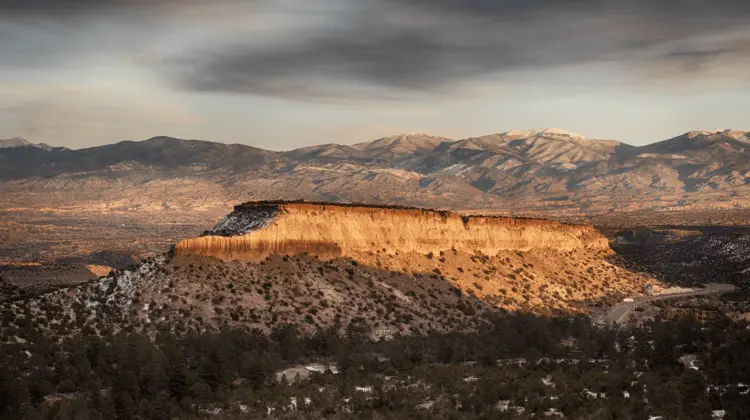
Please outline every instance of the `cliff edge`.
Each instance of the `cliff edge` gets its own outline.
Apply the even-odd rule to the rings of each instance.
[[[471,253],[480,252],[486,255],[494,255],[501,251],[526,251],[546,249],[561,251],[583,250],[609,251],[608,240],[593,227],[567,224],[545,220],[500,217],[468,216],[449,212],[413,208],[327,203],[293,202],[250,202],[236,206],[234,211],[201,237],[183,240],[176,244],[174,251],[177,256],[193,254],[211,256],[224,260],[260,261],[271,254],[294,255],[306,252],[321,258],[354,257],[366,253],[381,251],[390,254],[415,252],[425,254],[449,250]]]

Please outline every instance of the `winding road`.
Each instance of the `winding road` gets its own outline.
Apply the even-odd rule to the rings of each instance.
[[[635,308],[639,305],[647,302],[677,298],[683,298],[695,296],[720,294],[734,291],[736,287],[729,284],[707,284],[704,289],[691,292],[670,294],[647,296],[637,298],[633,298],[633,302],[621,302],[614,306],[606,316],[605,321],[606,324],[621,324]]]

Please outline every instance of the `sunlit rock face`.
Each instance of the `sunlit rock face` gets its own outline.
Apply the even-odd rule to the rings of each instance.
[[[352,257],[381,250],[390,254],[415,252],[424,254],[450,250],[491,255],[507,250],[524,251],[547,249],[565,251],[581,249],[609,250],[606,238],[592,227],[566,224],[545,220],[474,216],[466,216],[455,213],[411,208],[316,203],[269,202],[252,202],[236,206],[234,211],[201,237],[183,240],[175,246],[175,254],[195,254],[212,256],[225,260],[259,261],[271,254],[292,255],[307,253],[323,258]]]

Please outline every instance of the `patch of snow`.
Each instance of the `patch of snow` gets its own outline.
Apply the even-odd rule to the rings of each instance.
[[[444,168],[434,173],[436,174],[455,175],[460,175],[474,168],[474,166],[470,166],[462,163],[457,163],[459,164],[454,164]]]
[[[553,416],[564,417],[563,413],[557,409],[555,408],[550,408],[545,412],[545,416]]]
[[[742,395],[748,395],[750,392],[750,388],[749,386],[743,383],[738,383],[736,386],[737,389],[739,394]]]
[[[356,392],[371,393],[372,391],[372,387],[370,386],[356,386],[355,389]]]
[[[525,358],[518,358],[516,359],[499,359],[498,358],[497,363],[501,365],[514,365],[521,366],[526,365],[527,361]]]
[[[577,169],[578,167],[577,165],[569,162],[563,162],[565,163],[561,163],[552,165],[554,167],[559,170],[564,171],[571,171]]]
[[[421,409],[427,410],[431,410],[432,409],[434,405],[434,401],[428,401],[417,405],[416,408]]]
[[[378,174],[385,174],[392,175],[398,178],[406,180],[414,178],[422,178],[422,175],[416,172],[413,172],[401,169],[385,168],[375,168],[370,170],[370,172]]]
[[[750,260],[750,246],[747,244],[733,241],[729,236],[712,236],[707,239],[698,238],[696,241],[703,242],[702,247],[702,252],[705,254],[713,254],[726,257],[732,262],[740,263]]]
[[[589,398],[597,399],[598,398],[606,398],[606,394],[604,393],[598,393],[592,392],[587,389],[583,389],[585,390],[582,390],[581,394]]]
[[[334,374],[338,374],[339,372],[337,366],[333,365],[312,364],[310,365],[305,366],[305,369],[311,372],[324,373],[328,370],[329,370]]]
[[[508,400],[500,400],[496,405],[496,409],[500,410],[501,411],[508,411],[510,406],[510,401]]]
[[[582,135],[566,131],[561,129],[555,128],[545,128],[543,129],[534,129],[523,131],[515,130],[502,133],[503,135],[524,138],[545,136],[560,137],[567,137],[579,139],[586,139],[586,137]]]
[[[723,395],[726,391],[727,390],[727,386],[713,385],[708,385],[706,388],[706,392],[707,394],[713,391],[716,391],[719,395]]]
[[[206,408],[199,410],[201,412],[210,415],[219,415],[224,411],[220,408],[215,407],[213,408]]]
[[[687,156],[678,154],[668,154],[648,153],[642,153],[637,155],[637,157],[642,158],[657,158],[678,159],[687,159]]]

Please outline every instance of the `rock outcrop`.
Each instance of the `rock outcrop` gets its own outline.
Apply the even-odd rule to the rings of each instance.
[[[480,252],[486,255],[494,255],[501,251],[525,251],[545,249],[567,251],[588,249],[594,251],[609,250],[607,239],[591,226],[574,225],[544,220],[499,217],[469,216],[448,212],[413,208],[300,202],[250,202],[238,206],[212,230],[197,238],[187,239],[177,243],[173,251],[178,255],[193,254],[211,256],[224,260],[259,261],[271,254],[292,255],[307,253],[323,258],[350,257],[378,251],[390,254],[415,252],[424,254],[450,250],[471,253]]]
[[[57,314],[73,321],[39,324],[46,334],[67,335],[87,331],[137,331],[149,337],[163,330],[184,333],[216,330],[228,325],[269,332],[284,324],[314,335],[320,328],[338,328],[344,332],[349,325],[366,326],[374,339],[433,331],[476,331],[499,309],[548,316],[583,312],[582,303],[617,302],[628,296],[636,296],[647,286],[654,287],[658,283],[630,269],[610,251],[606,238],[592,227],[532,219],[473,216],[414,208],[298,202],[252,202],[241,205],[202,236],[177,242],[169,256],[160,255],[71,289],[67,287],[26,300],[19,300],[20,292],[0,282],[0,291],[11,298],[0,304],[0,311],[33,318]],[[0,333],[24,331],[20,324],[2,324]]]

